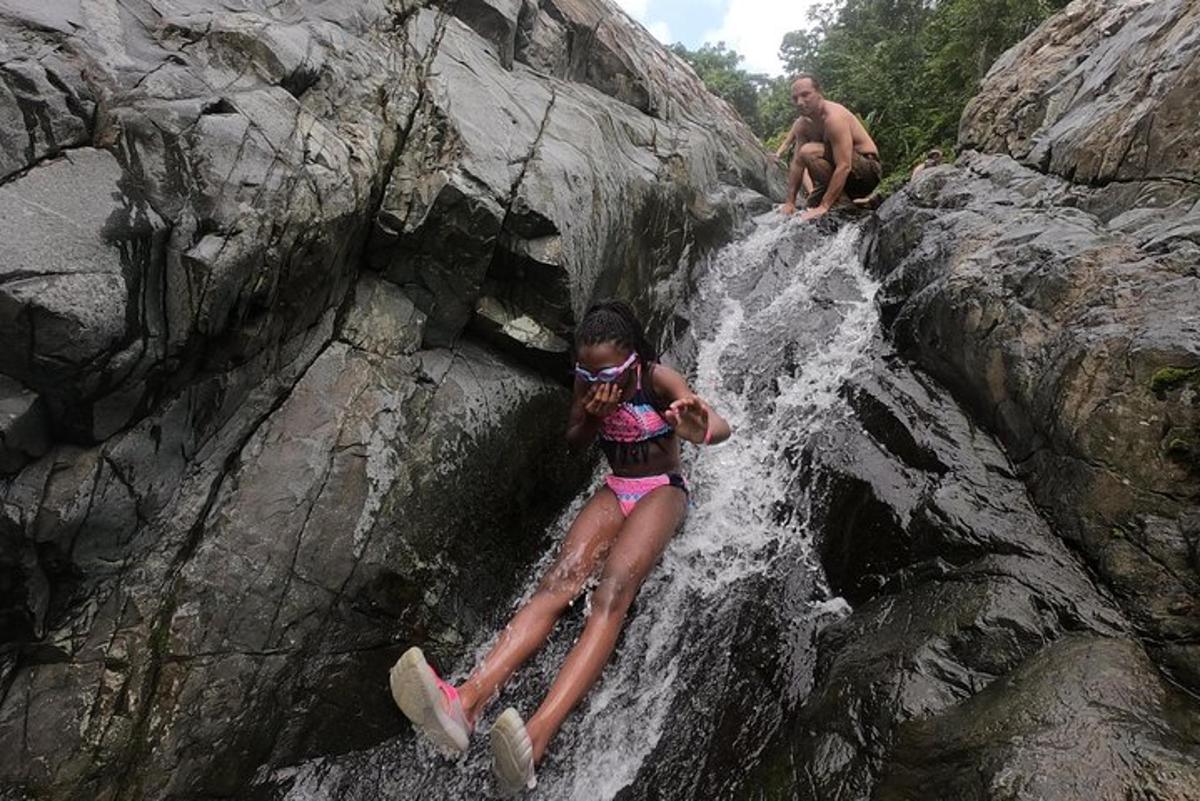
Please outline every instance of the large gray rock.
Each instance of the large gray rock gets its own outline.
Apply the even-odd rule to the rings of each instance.
[[[1132,797],[1184,801],[1200,798],[1200,734],[1192,700],[1160,676],[1139,646],[1127,640],[1071,636],[1049,646],[1013,673],[942,715],[902,725],[894,755],[888,760],[876,797],[884,801],[938,797],[960,799],[1126,799]]]
[[[1093,786],[1078,783],[1072,766],[1090,759],[1096,747],[1110,747],[1158,729],[1177,730],[1161,748],[1161,757],[1176,766],[1176,788],[1200,778],[1195,727],[1179,722],[1195,715],[1195,702],[1168,688],[1145,661],[1073,660],[1077,683],[1105,687],[1113,704],[1140,711],[1135,719],[1114,718],[1101,733],[1069,717],[1078,708],[1064,699],[1061,710],[1049,711],[1042,696],[1056,694],[1060,678],[1039,665],[1058,660],[1059,645],[1081,635],[1112,643],[1117,652],[1140,651],[1119,608],[1092,579],[1035,509],[1008,459],[942,390],[901,364],[881,345],[861,374],[844,388],[851,414],[831,422],[809,447],[817,510],[811,518],[831,588],[853,604],[853,613],[819,632],[813,688],[769,743],[760,765],[744,780],[740,797],[781,799],[852,798],[1008,798],[997,789],[968,792],[963,783],[975,778],[970,757],[962,757],[961,777],[912,737],[936,727],[938,754],[979,756],[978,740],[992,729],[962,722],[984,707],[1007,727],[1003,742],[1024,742],[1024,760],[1007,775],[1020,784],[1034,781],[1046,797],[1060,799],[1119,798],[1091,794],[1090,786],[1135,787],[1138,771],[1088,760]],[[1181,703],[1145,706],[1144,686]],[[1057,721],[1058,737],[1044,734],[1050,721]],[[1081,689],[1081,707],[1093,696]]]
[[[91,138],[96,105],[92,91],[77,70],[53,50],[24,51],[20,46],[12,46],[8,37],[0,38],[0,145],[0,182],[41,160],[71,148],[87,144]],[[66,33],[82,21],[78,7],[70,9],[66,3],[41,9],[26,3],[5,3],[0,8],[0,16],[19,23],[31,23]]]
[[[960,140],[969,149],[952,165],[927,171],[881,208],[869,263],[884,279],[880,309],[900,350],[947,388],[981,425],[998,436],[1040,512],[1086,565],[1099,590],[1130,622],[1115,629],[1068,625],[1069,636],[1016,666],[982,692],[889,726],[889,748],[871,764],[874,798],[923,798],[931,785],[956,798],[1126,798],[1194,798],[1200,782],[1194,700],[1170,684],[1200,689],[1200,573],[1196,559],[1200,519],[1200,279],[1196,227],[1200,196],[1193,116],[1200,52],[1195,3],[1076,1],[998,61],[963,118]],[[1034,582],[1046,563],[1012,574]]]
[[[543,4],[592,43],[565,36],[555,45],[580,72],[558,70],[567,81],[548,80],[520,47],[510,72],[481,67],[493,58],[497,42],[479,36],[471,26],[477,17],[447,19],[429,8],[416,13],[412,26],[415,47],[432,54],[425,91],[411,124],[412,134],[386,190],[370,246],[372,265],[408,292],[428,316],[427,344],[451,345],[471,318],[477,301],[485,296],[502,301],[557,337],[566,335],[598,286],[604,292],[649,285],[682,254],[685,239],[714,240],[728,232],[741,199],[720,188],[724,182],[777,193],[779,174],[769,170],[751,133],[685,68],[604,3]]]
[[[1200,316],[1199,238],[1200,164],[1192,120],[1200,67],[1200,20],[1195,3],[1076,1],[999,60],[963,117],[960,143],[998,154],[965,153],[955,166],[929,171],[882,209],[873,266],[888,277],[884,307],[901,348],[955,392],[983,424],[999,434],[1039,503],[1119,598],[1159,663],[1193,688],[1200,687],[1197,562],[1200,474]]]
[[[608,2],[251,2],[238,5],[188,0],[46,4],[0,0],[0,337],[0,546],[0,790],[69,798],[233,795],[262,767],[378,743],[399,726],[381,678],[389,661],[411,642],[450,659],[472,631],[487,625],[538,546],[543,524],[579,485],[589,464],[566,458],[561,441],[567,391],[559,384],[572,325],[591,298],[620,290],[662,331],[694,265],[782,181],[745,125],[682,63]]]
[[[0,472],[15,472],[33,458],[40,456],[50,448],[49,433],[46,428],[44,408],[41,399],[31,390],[0,374]]]
[[[1200,9],[1190,0],[1076,0],[996,61],[961,120],[960,146],[1009,155],[1024,164],[1082,183],[1102,185],[1112,182],[1195,182],[1200,133],[1194,125],[1200,106]]]
[[[902,349],[954,391],[980,421],[1001,437],[1040,505],[1083,552],[1152,643],[1151,652],[1184,681],[1200,687],[1200,653],[1196,652],[1198,579],[1194,560],[1199,479],[1196,444],[1200,431],[1200,398],[1192,370],[1200,365],[1200,280],[1191,261],[1177,250],[1144,247],[1080,209],[1052,205],[1071,190],[1056,179],[1035,174],[1000,156],[967,156],[955,167],[932,171],[882,209],[874,265],[888,275],[884,305]]]

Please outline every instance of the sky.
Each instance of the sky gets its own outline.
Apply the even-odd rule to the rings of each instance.
[[[783,71],[777,56],[778,48],[784,33],[808,26],[808,12],[819,0],[615,0],[618,4],[667,45],[678,41],[693,49],[704,43],[722,41],[745,58],[741,65],[749,71],[776,75]]]

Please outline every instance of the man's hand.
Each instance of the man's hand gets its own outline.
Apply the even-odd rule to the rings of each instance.
[[[674,401],[663,415],[681,438],[697,444],[704,442],[708,430],[709,420],[709,410],[706,404],[698,396],[692,395]]]
[[[802,214],[800,219],[803,221],[808,221],[816,219],[824,215],[828,212],[828,209],[821,206],[808,209]]]
[[[614,383],[601,383],[592,385],[584,399],[584,408],[587,414],[599,418],[603,418],[613,413],[621,402],[622,390]]]
[[[791,202],[786,202],[779,207],[780,212],[785,215],[791,215],[795,213],[796,209],[795,204]]]

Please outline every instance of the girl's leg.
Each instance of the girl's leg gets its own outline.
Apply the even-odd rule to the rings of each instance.
[[[488,653],[458,690],[467,718],[473,722],[516,669],[541,648],[557,621],[579,594],[615,540],[624,519],[615,496],[607,487],[603,487],[586,504],[568,531],[554,563],[542,578],[536,591],[517,612]]]
[[[536,764],[541,758],[547,745],[572,709],[579,703],[599,677],[615,646],[626,614],[643,581],[656,564],[683,519],[686,509],[686,493],[677,487],[661,487],[652,491],[639,502],[625,522],[607,558],[600,582],[592,596],[590,614],[583,633],[569,654],[542,704],[525,726],[533,746],[533,759]]]

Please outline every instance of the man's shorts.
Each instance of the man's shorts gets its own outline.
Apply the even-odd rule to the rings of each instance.
[[[842,194],[851,199],[865,198],[873,192],[880,182],[882,175],[882,166],[876,154],[861,154],[854,151],[851,161],[851,169]],[[820,205],[826,186],[814,182],[814,189],[807,199],[807,205],[811,207]],[[831,173],[834,166],[832,147],[826,143],[824,158],[829,164]]]

